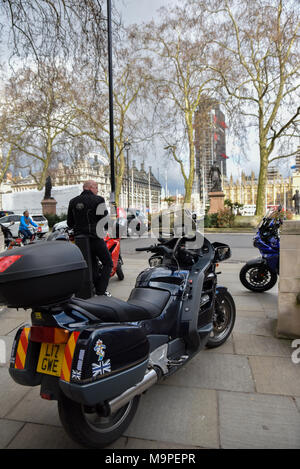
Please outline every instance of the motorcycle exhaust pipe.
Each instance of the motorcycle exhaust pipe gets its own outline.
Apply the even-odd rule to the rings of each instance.
[[[155,370],[152,369],[146,373],[142,381],[138,383],[134,386],[130,388],[120,395],[108,402],[108,409],[111,414],[117,411],[127,404],[128,402],[136,396],[141,394],[148,389],[158,381],[158,376]]]

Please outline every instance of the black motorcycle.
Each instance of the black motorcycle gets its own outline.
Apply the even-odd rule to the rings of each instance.
[[[235,323],[235,305],[232,297],[226,288],[217,285],[216,264],[230,257],[230,248],[223,244],[210,242],[204,238],[202,247],[190,248],[188,238],[159,239],[159,244],[136,250],[151,252],[150,266],[140,273],[127,301],[123,301],[114,297],[96,296],[86,299],[73,296],[80,288],[86,267],[86,263],[79,248],[71,243],[60,243],[56,241],[26,246],[13,253],[4,253],[0,259],[0,303],[15,307],[32,308],[32,324],[20,328],[16,335],[12,350],[9,373],[17,383],[28,386],[41,385],[41,398],[57,400],[60,418],[65,429],[74,440],[87,447],[101,448],[110,444],[122,435],[132,420],[142,394],[161,379],[171,375],[183,366],[203,348],[221,346],[229,336]]]

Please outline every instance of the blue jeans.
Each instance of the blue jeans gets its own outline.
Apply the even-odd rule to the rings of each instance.
[[[24,228],[20,228],[22,229],[19,229],[19,231],[23,236],[23,241],[25,241],[27,239],[31,239],[32,235],[32,232],[31,234],[30,230]]]

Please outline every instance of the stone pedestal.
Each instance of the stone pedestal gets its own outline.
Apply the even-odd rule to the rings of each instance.
[[[210,207],[208,212],[209,214],[216,213],[219,211],[224,209],[224,200],[225,194],[221,191],[217,192],[209,192],[208,194],[210,202]]]
[[[52,215],[56,215],[56,209],[57,201],[53,198],[51,199],[43,199],[41,202],[43,215],[47,215],[45,214]]]
[[[280,272],[278,298],[278,307],[277,336],[282,337],[295,338],[300,337],[300,278],[300,221],[289,220],[291,221],[284,221],[280,231]]]

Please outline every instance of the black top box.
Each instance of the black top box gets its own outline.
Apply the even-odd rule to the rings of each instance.
[[[87,265],[79,248],[75,245],[71,243],[63,241],[41,242],[21,247],[17,247],[11,250],[0,253],[0,304],[12,307],[30,307],[45,306],[61,302],[67,300],[80,289],[84,274]]]

